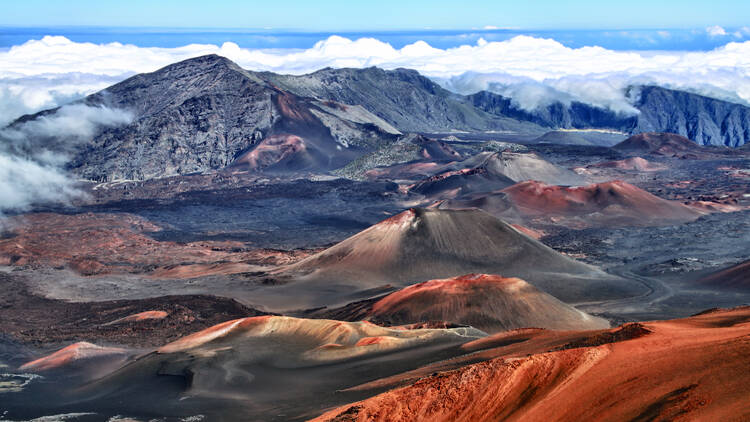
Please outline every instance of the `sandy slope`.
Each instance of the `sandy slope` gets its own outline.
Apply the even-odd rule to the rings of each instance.
[[[427,377],[408,386],[390,391],[360,402],[338,408],[319,417],[316,421],[565,421],[596,420],[619,421],[647,420],[668,421],[678,420],[739,421],[750,419],[750,389],[745,376],[750,360],[750,307],[714,312],[685,319],[644,323],[641,332],[615,343],[602,338],[565,345],[561,350],[515,358],[499,358]]]
[[[354,303],[341,308],[330,310],[327,315],[338,319],[353,320],[367,319],[379,324],[396,325],[442,321],[449,323],[469,325],[489,333],[525,327],[537,327],[553,329],[593,329],[610,327],[607,321],[584,313],[535,288],[524,280],[484,274],[469,274],[448,279],[428,281],[412,285],[376,300]]]
[[[406,286],[411,283],[440,278],[447,278],[470,273],[487,273],[520,278],[564,301],[575,301],[593,298],[624,296],[641,293],[640,287],[608,275],[593,267],[567,258],[489,214],[476,209],[462,210],[410,209],[377,224],[321,252],[283,269],[277,276],[282,280],[294,281],[294,293],[305,294],[299,287],[306,286],[314,292],[328,292],[328,296],[314,300],[309,306],[336,305],[337,289],[350,295],[351,291],[370,289],[387,284]],[[339,296],[344,303],[357,299],[350,296],[346,302]]]
[[[611,226],[643,226],[681,223],[694,220],[705,213],[676,201],[665,200],[626,182],[615,181],[579,187],[570,187],[554,186],[532,181],[517,184],[503,190],[521,214],[528,218],[539,218],[574,227]]]

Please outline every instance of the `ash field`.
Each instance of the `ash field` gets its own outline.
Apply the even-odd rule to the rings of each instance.
[[[7,151],[31,157],[45,150],[67,155],[65,171],[76,176],[73,198],[65,204],[40,203],[4,216],[0,230],[0,420],[51,420],[277,421],[674,420],[745,420],[750,418],[750,388],[743,377],[750,363],[750,110],[742,105],[657,86],[640,87],[639,116],[626,119],[594,106],[557,106],[535,112],[517,109],[509,99],[486,91],[467,96],[450,92],[412,70],[328,69],[300,76],[248,71],[223,57],[208,55],[176,63],[149,74],[139,74],[67,106],[21,117],[1,132]],[[35,143],[8,137],[57,118],[68,107],[127,110],[133,118],[74,139],[51,132]]]

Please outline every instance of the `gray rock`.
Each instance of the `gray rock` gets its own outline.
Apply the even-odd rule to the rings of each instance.
[[[99,181],[126,179],[140,180],[220,169],[235,164],[237,159],[264,145],[261,159],[252,161],[251,170],[284,171],[325,171],[342,166],[366,152],[394,140],[400,135],[399,131],[362,108],[301,97],[279,89],[256,74],[244,70],[226,58],[210,55],[179,62],[148,74],[137,75],[82,100],[84,104],[122,109],[132,112],[135,119],[127,126],[103,129],[91,139],[78,145],[68,165],[70,170],[85,179]],[[289,142],[278,142],[279,137],[285,139],[290,136],[299,137],[298,143],[289,148]],[[53,111],[23,117],[21,121],[28,121]]]
[[[484,91],[468,96],[472,103],[478,108],[492,114],[510,117],[532,122],[545,127],[571,129],[591,129],[595,128],[610,129],[632,134],[644,132],[666,132],[675,133],[686,137],[701,145],[709,145],[737,147],[750,142],[750,107],[739,104],[703,96],[697,94],[654,86],[638,86],[628,88],[627,96],[635,99],[633,106],[639,110],[639,115],[628,115],[574,101],[568,106],[559,102],[531,111],[523,110],[516,106],[510,98]]]
[[[414,70],[400,69],[389,71],[376,68],[356,69],[324,69],[307,75],[297,76],[249,72],[223,57],[208,55],[176,63],[151,73],[137,75],[80,101],[91,106],[105,106],[128,110],[135,116],[131,124],[120,127],[105,127],[90,139],[67,146],[65,138],[40,140],[49,150],[51,145],[71,156],[68,167],[81,178],[97,181],[128,179],[140,180],[221,169],[232,166],[253,171],[276,172],[326,172],[340,168],[374,151],[379,152],[355,164],[356,173],[385,157],[398,156],[401,161],[418,149],[413,143],[394,143],[405,132],[432,133],[458,131],[521,134],[535,138],[557,128],[589,129],[594,128],[612,129],[630,134],[653,131],[678,133],[702,145],[740,146],[750,141],[750,107],[688,93],[651,86],[630,88],[629,93],[640,112],[636,117],[576,102],[566,105],[558,103],[533,111],[520,110],[509,98],[487,92],[464,96],[449,92]],[[13,126],[55,113],[55,109],[20,118]],[[565,142],[598,144],[601,140],[570,140],[571,134],[564,134]],[[397,151],[392,154],[387,151],[392,145]]]

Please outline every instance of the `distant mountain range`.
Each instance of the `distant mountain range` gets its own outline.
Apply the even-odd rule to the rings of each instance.
[[[528,122],[544,128],[561,129],[610,129],[630,134],[644,132],[669,132],[685,136],[699,144],[738,147],[750,141],[750,107],[686,92],[654,86],[632,86],[627,95],[637,99],[634,106],[641,112],[637,115],[629,115],[579,102],[573,102],[569,105],[558,102],[532,111],[523,110],[510,98],[487,91],[464,96],[447,91],[428,78],[413,70],[399,69],[388,71],[373,67],[362,69],[324,69],[308,75],[295,76],[264,73],[263,77],[300,96],[322,98],[349,104],[359,104],[401,130],[428,133],[455,130],[506,130],[532,133],[535,129]]]
[[[515,106],[512,99],[486,91],[481,91],[468,97],[476,107],[489,113],[511,117],[524,121],[528,121],[547,127],[567,129],[611,129],[631,134],[645,132],[665,132],[674,133],[687,137],[700,145],[709,145],[738,147],[750,141],[750,108],[740,104],[732,103],[682,91],[673,90],[656,86],[636,86],[628,89],[636,92],[637,101],[633,104],[640,112],[636,115],[628,115],[578,102],[572,102],[569,106],[559,102],[531,111],[526,111]]]
[[[120,127],[103,128],[91,138],[79,144],[68,165],[70,170],[88,180],[147,179],[168,175],[186,174],[233,166],[255,171],[278,172],[319,172],[340,168],[360,157],[394,143],[407,132],[444,133],[453,131],[494,132],[532,140],[554,129],[609,129],[631,134],[649,131],[671,132],[683,135],[701,145],[740,146],[750,141],[750,108],[742,105],[654,86],[630,87],[640,91],[635,107],[641,112],[637,115],[624,115],[582,103],[554,104],[532,111],[521,110],[511,99],[486,91],[466,96],[450,92],[414,70],[400,69],[388,71],[377,68],[353,69],[324,69],[307,75],[295,76],[244,70],[226,58],[208,55],[176,63],[151,73],[137,75],[83,99],[80,103],[128,110],[134,117],[131,123]],[[49,110],[20,118],[10,126],[14,128],[55,112]]]

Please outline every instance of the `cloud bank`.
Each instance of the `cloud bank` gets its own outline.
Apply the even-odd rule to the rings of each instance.
[[[68,155],[77,144],[93,137],[100,128],[128,124],[134,118],[130,112],[104,107],[93,107],[80,104],[64,105],[54,113],[0,130],[0,217],[4,212],[23,211],[35,204],[54,202],[63,204],[84,194],[75,187],[75,180],[66,173],[62,168],[68,160]]]
[[[518,36],[506,41],[488,42],[481,39],[475,44],[445,49],[434,48],[421,40],[398,49],[374,38],[349,39],[333,35],[308,49],[244,49],[229,41],[223,45],[193,44],[175,48],[147,48],[117,43],[102,44],[78,43],[59,36],[47,36],[42,39],[29,41],[0,53],[0,124],[6,123],[22,114],[59,104],[92,92],[137,73],[153,71],[170,63],[196,56],[213,53],[224,56],[251,70],[298,74],[311,72],[324,67],[358,67],[377,66],[389,69],[404,67],[415,69],[455,91],[465,93],[488,89],[510,96],[523,108],[529,109],[555,101],[581,101],[623,112],[633,112],[630,99],[624,97],[623,88],[631,84],[653,83],[750,105],[750,42],[730,42],[711,51],[679,52],[653,51],[649,52],[617,51],[594,46],[571,49],[552,39]],[[720,37],[724,28],[710,27],[706,31]]]

